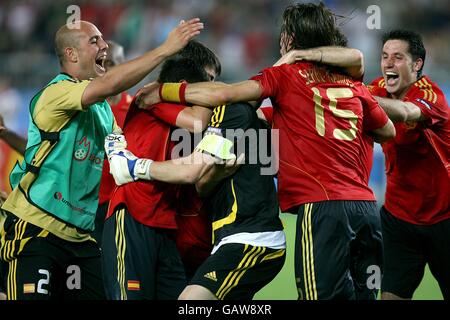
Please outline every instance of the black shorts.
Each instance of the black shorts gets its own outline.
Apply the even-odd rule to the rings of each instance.
[[[343,299],[374,300],[377,295],[381,280],[382,256],[382,239],[379,214],[375,202],[369,201],[324,201],[300,205],[298,212],[295,245],[295,272],[299,299],[314,300]]]
[[[431,272],[438,282],[444,298],[446,300],[450,299],[450,219],[442,221],[433,225],[417,225],[406,222],[395,217],[383,207],[381,210],[381,214],[384,248],[384,274],[382,282],[382,292],[389,292],[406,299],[412,298],[423,277],[426,263],[428,263]]]
[[[84,300],[105,299],[103,288],[101,269],[100,249],[94,241],[76,242],[70,242],[59,238],[54,235],[9,213],[4,226],[5,235],[2,241],[3,245],[0,251],[0,258],[6,263],[4,276],[6,276],[6,291],[8,300],[33,300],[66,299],[70,300],[79,299]]]
[[[91,234],[93,238],[97,241],[98,244],[101,248],[101,245],[103,230],[105,219],[108,209],[109,205],[109,201],[99,205],[97,211],[96,210],[95,224],[95,228],[94,230]]]
[[[124,207],[118,207],[112,216],[105,221],[102,244],[103,258],[103,269],[106,297],[111,300],[141,300],[145,299],[176,300],[187,284],[183,265],[175,243],[172,230],[153,228],[142,224],[135,220]]]
[[[262,288],[275,278],[282,268],[285,261],[285,249],[273,249],[265,247],[234,243],[231,243],[223,245],[201,265],[189,284],[203,286],[213,293],[220,300],[250,300]]]

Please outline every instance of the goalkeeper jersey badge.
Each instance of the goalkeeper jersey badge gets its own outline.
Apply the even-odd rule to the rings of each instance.
[[[87,158],[90,153],[91,143],[88,141],[86,136],[83,137],[83,138],[76,142],[73,158],[78,161],[83,161]]]

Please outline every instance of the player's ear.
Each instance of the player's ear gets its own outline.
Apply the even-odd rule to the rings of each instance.
[[[413,64],[413,70],[414,72],[418,72],[422,68],[423,64],[423,60],[420,58],[418,58]]]
[[[64,50],[65,56],[66,54],[67,61],[74,63],[78,62],[78,53],[76,49],[77,48],[71,47],[66,47]]]

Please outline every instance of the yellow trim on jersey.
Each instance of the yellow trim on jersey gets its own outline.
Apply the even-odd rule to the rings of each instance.
[[[433,87],[432,86],[426,79],[427,78],[423,78],[421,79],[415,83],[415,86],[419,87],[420,91],[422,91],[424,95],[424,100],[426,100],[432,103],[436,103],[437,99],[437,94],[433,91]]]
[[[219,289],[216,294],[216,296],[219,300],[223,300],[228,293],[235,287],[237,286],[240,280],[247,270],[255,266],[259,257],[264,254],[266,248],[258,246],[252,246],[252,248],[246,253],[236,269],[233,270],[229,273]],[[244,250],[244,254],[250,245],[246,244]]]
[[[121,296],[121,300],[127,300],[127,295],[125,283],[126,276],[125,267],[125,260],[126,244],[124,228],[124,221],[125,209],[120,209],[116,214],[116,229],[115,240],[117,251],[117,280],[120,288]]]
[[[313,239],[312,234],[312,230],[311,215],[313,206],[312,202],[305,205],[304,214],[302,222],[302,252],[303,268],[305,287],[305,292],[306,300],[317,300],[317,291],[315,278],[314,263]]]
[[[211,119],[211,126],[214,127],[219,127],[223,120],[225,112],[226,105],[221,105],[223,106],[219,106],[214,109],[212,118]]]
[[[234,200],[234,202],[232,206],[230,214],[224,218],[223,218],[212,223],[213,235],[216,230],[217,230],[221,228],[225,225],[233,223],[236,219],[236,217],[238,209],[238,205],[234,187],[234,179],[231,179],[231,187]]]

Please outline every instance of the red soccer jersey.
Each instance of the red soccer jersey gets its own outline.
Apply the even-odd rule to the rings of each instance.
[[[139,222],[145,225],[158,228],[177,229],[175,218],[176,185],[155,181],[139,181],[119,186],[115,189],[110,201],[107,217],[111,216],[115,208],[121,204],[125,204],[131,215]],[[128,145],[127,149],[140,158],[148,158],[158,161],[164,161],[170,159],[170,138],[171,128],[165,123],[154,116],[150,110],[139,109],[132,101],[123,129]]]
[[[177,197],[177,214],[176,219],[178,227],[176,235],[176,244],[184,263],[188,268],[192,272],[198,268],[210,255],[212,250],[212,224],[207,211],[194,186],[190,185],[180,185]]]
[[[376,129],[384,126],[388,120],[386,115],[363,84],[346,76],[329,72],[325,67],[320,67],[310,63],[299,63],[292,65],[283,65],[266,69],[252,79],[259,81],[263,91],[262,98],[271,97],[274,108],[273,121],[273,129],[279,129],[279,162],[278,187],[280,206],[283,211],[305,203],[329,200],[375,200],[374,195],[368,185],[368,181],[372,164],[373,140],[368,134],[370,130]]]
[[[109,173],[109,163],[106,159],[104,161],[101,180],[99,194],[99,205],[109,201],[114,188],[116,187],[113,177]],[[116,120],[118,126],[122,128],[129,106],[133,98],[127,92],[122,92],[120,101],[115,105],[111,105],[111,108]]]
[[[212,229],[211,222],[202,201],[193,185],[182,185],[178,186],[176,206],[176,220],[178,228],[176,235],[176,244],[185,265],[189,273],[194,272],[210,255],[212,248]],[[165,122],[172,127],[176,127],[176,121],[178,114],[186,107],[179,105],[171,105],[169,108],[163,104],[152,106],[151,111],[154,116]]]
[[[413,224],[428,225],[450,218],[450,135],[449,108],[444,95],[437,85],[426,76],[423,76],[411,86],[404,99],[420,108],[426,120],[419,122],[396,123],[396,138],[383,144],[383,149],[386,159],[387,189],[386,187],[385,205],[386,209],[398,218]],[[384,97],[388,97],[383,78],[377,78],[369,87],[373,94]]]

